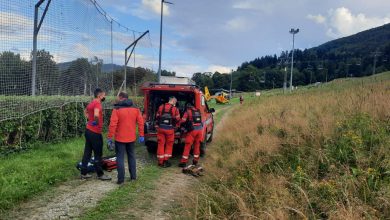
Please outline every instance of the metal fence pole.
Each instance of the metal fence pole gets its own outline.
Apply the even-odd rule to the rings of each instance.
[[[134,50],[134,57],[133,55],[134,61],[133,72],[134,88],[134,96],[138,95],[136,93],[136,60],[135,55],[136,57],[135,51],[135,47]],[[135,34],[133,31],[133,37],[135,42]]]
[[[111,79],[112,81],[111,84],[112,82],[111,87],[113,93],[114,91],[114,72],[113,57],[113,23],[112,19],[110,23],[111,25],[111,62],[112,66],[111,73]]]
[[[37,52],[37,38],[38,30],[37,32],[38,14],[38,8],[39,8],[36,4],[35,8],[34,17],[34,21],[33,40],[33,45],[32,64],[32,74],[31,95],[34,96],[35,96],[36,92],[36,70]]]
[[[37,63],[37,38],[40,28],[48,10],[51,0],[48,0],[48,2],[40,19],[39,24],[38,23],[38,14],[40,5],[46,0],[39,0],[37,4],[35,5],[34,16],[34,21],[33,40],[33,47],[32,74],[32,82],[31,86],[32,88],[31,93],[32,97],[36,95],[36,81]]]

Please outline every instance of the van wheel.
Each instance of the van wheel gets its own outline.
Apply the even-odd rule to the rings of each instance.
[[[156,154],[157,152],[157,144],[154,142],[148,141],[145,143],[148,153],[152,154]]]
[[[207,143],[211,143],[213,139],[214,128],[213,128],[210,134],[210,136],[208,140],[207,139]],[[206,135],[206,137],[207,137],[207,136]]]
[[[203,157],[204,157],[206,153],[207,139],[206,141],[207,137],[207,132],[205,132],[204,139],[204,140],[205,141],[201,142],[200,149],[200,156]]]

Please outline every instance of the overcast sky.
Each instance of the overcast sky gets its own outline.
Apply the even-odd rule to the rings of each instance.
[[[289,33],[290,28],[299,28],[300,31],[296,37],[296,47],[301,49],[313,47],[337,38],[350,35],[368,29],[390,23],[390,0],[169,0],[175,4],[165,6],[163,41],[163,68],[172,71],[176,71],[178,75],[189,76],[196,72],[214,71],[227,72],[237,68],[242,62],[266,55],[280,54],[282,50],[290,50],[292,45],[292,37]],[[150,44],[146,38],[137,48],[136,65],[151,68],[157,72],[158,58],[160,12],[161,0],[96,0],[113,18],[130,28],[140,31],[150,30],[153,49],[149,48]],[[25,27],[32,26],[31,20],[25,17],[27,12],[31,15],[32,3],[28,9],[21,7],[14,9],[15,13],[6,7],[2,9],[0,22],[2,26],[15,30],[16,25],[24,25],[19,29],[28,31]],[[15,33],[6,32],[0,32],[0,39],[8,41],[2,44],[3,49],[22,47],[20,41],[28,41],[23,44],[30,46],[31,39],[25,37],[32,35],[23,32],[20,39],[15,37]],[[115,42],[118,36],[122,38],[123,45],[116,45],[114,53],[114,62],[123,65],[123,50],[125,46],[123,40],[130,41],[123,35],[115,34]],[[105,30],[109,34],[109,25],[102,24],[103,29],[89,31],[89,38],[109,38],[110,35],[98,34],[98,30]],[[74,5],[74,15],[65,15],[87,20],[88,12],[83,16]],[[63,52],[61,44],[56,44],[59,48],[53,48],[52,43],[48,42],[49,51],[56,55],[56,51]],[[69,8],[64,4],[57,9],[53,6],[48,13],[58,14],[61,7]],[[92,40],[92,46],[88,48],[81,48],[84,53],[90,50],[99,50]],[[48,19],[43,24],[47,26],[58,20]],[[72,0],[72,2],[84,3],[90,5],[88,0]],[[22,5],[23,0],[16,0],[15,6]],[[68,45],[77,46],[81,43],[72,44],[71,37]],[[38,37],[44,41],[45,31]],[[26,50],[26,56],[28,57],[30,50]],[[17,16],[19,19],[10,19]],[[110,40],[105,41],[108,45]],[[57,61],[61,62],[60,56]],[[85,43],[84,47],[90,45]]]

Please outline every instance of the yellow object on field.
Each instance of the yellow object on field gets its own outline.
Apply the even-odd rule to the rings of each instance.
[[[210,101],[211,99],[215,99],[216,101],[216,103],[223,104],[229,103],[228,95],[229,94],[222,92],[218,94],[219,93],[215,94],[217,95],[211,96],[208,88],[207,86],[204,88],[205,92],[205,97],[206,101]]]

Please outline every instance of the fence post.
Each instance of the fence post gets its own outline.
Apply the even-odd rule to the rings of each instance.
[[[21,125],[20,123],[21,127],[20,128],[19,143],[19,148],[21,151],[22,147],[22,143],[23,129],[23,117],[19,118],[22,119],[20,121]]]
[[[75,133],[75,137],[79,136],[78,135],[78,108],[77,110],[78,106],[78,102],[76,101],[75,105],[76,117],[76,121],[75,126],[76,124]]]
[[[64,128],[64,125],[63,120],[64,122],[63,117],[63,106],[65,105],[61,105],[60,110],[60,114],[61,128]],[[59,129],[61,130],[60,135],[61,140],[63,136],[63,129]]]
[[[39,139],[41,127],[42,125],[42,111],[40,111],[40,118],[38,130],[37,137],[37,139]]]

